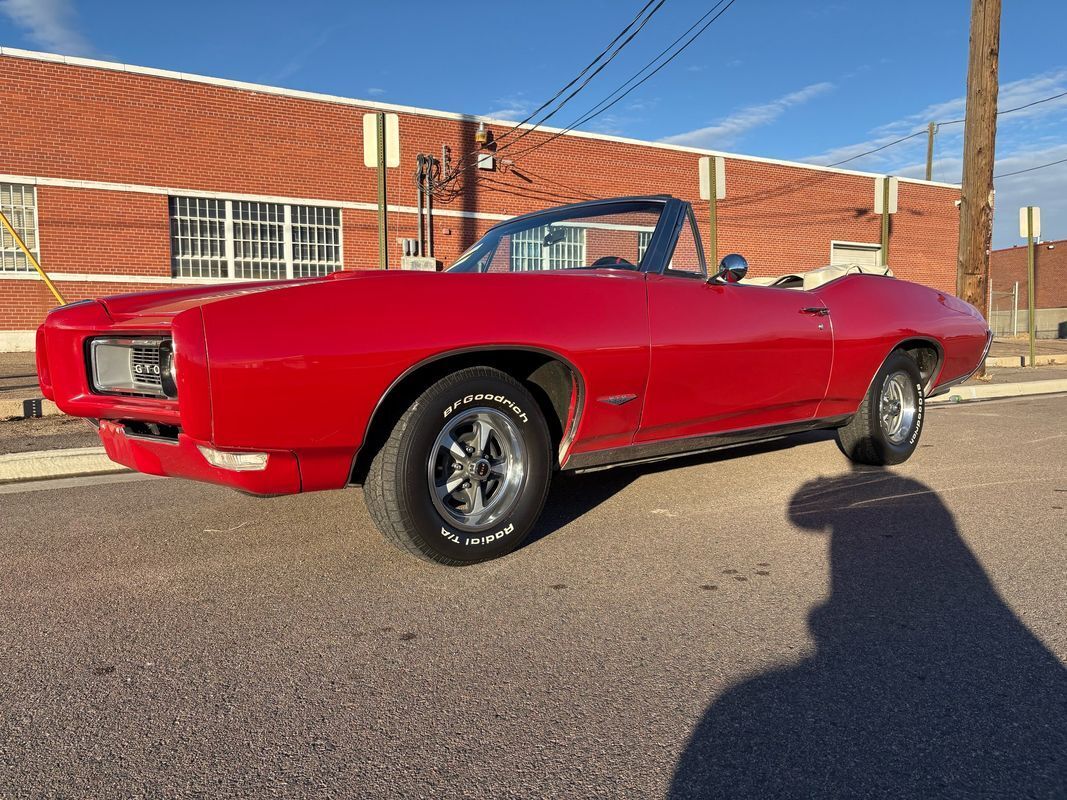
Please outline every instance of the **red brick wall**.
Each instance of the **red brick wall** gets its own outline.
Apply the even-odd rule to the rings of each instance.
[[[375,174],[362,163],[362,108],[143,75],[0,56],[0,107],[18,109],[19,124],[0,126],[0,173],[220,192],[370,203],[376,200]],[[707,203],[698,201],[697,153],[565,135],[526,155],[521,151],[549,140],[549,134],[533,133],[508,150],[507,126],[489,126],[499,142],[496,171],[469,170],[455,185],[455,197],[435,202],[435,209],[510,215],[594,197],[665,192],[695,202],[702,231],[707,231]],[[771,275],[819,266],[829,261],[831,239],[878,243],[880,218],[872,214],[873,180],[867,177],[727,158],[727,197],[719,206],[719,255],[740,251],[750,260],[753,275]],[[39,186],[41,260],[50,271],[165,276],[171,274],[166,197],[162,194]],[[954,292],[957,189],[900,183],[900,213],[894,216],[890,263],[899,276]],[[393,205],[416,205],[412,175],[417,152],[440,154],[443,144],[452,148],[453,163],[468,164],[477,123],[415,114],[400,115],[401,167],[389,171],[388,201]],[[374,267],[377,262],[377,230],[373,212],[343,210],[345,268]],[[33,328],[43,312],[34,283],[6,280],[0,286],[0,330]],[[434,229],[438,258],[448,264],[494,222],[437,214]],[[390,256],[397,265],[402,251],[395,239],[416,237],[415,215],[390,213]]]
[[[1067,308],[1067,240],[1045,242],[1035,245],[1035,308]],[[1028,303],[1028,274],[1026,245],[992,252],[990,258],[991,283],[996,293],[1011,293],[1015,282],[1019,281],[1019,305],[1024,311]]]
[[[38,213],[41,263],[51,272],[170,276],[170,247],[168,201],[165,196],[130,192],[98,191],[39,186],[38,191]]]

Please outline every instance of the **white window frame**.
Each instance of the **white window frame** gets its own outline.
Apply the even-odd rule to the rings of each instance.
[[[18,256],[25,257],[20,247],[12,239],[10,248],[3,248],[2,242],[4,238],[10,238],[10,234],[4,229],[0,233],[0,274],[16,274],[31,273],[35,271],[33,266],[27,261],[24,267],[17,266]],[[39,218],[39,198],[36,185],[14,181],[2,181],[3,185],[31,190],[33,201],[33,215],[32,219],[33,245],[27,247],[40,264],[40,252],[41,248]],[[12,260],[11,269],[5,266],[9,253]],[[8,215],[9,222],[15,227],[15,220]],[[26,237],[20,232],[24,242]]]
[[[290,279],[297,277],[315,277],[344,269],[343,209],[339,206],[329,206],[313,203],[280,203],[276,201],[244,200],[225,199],[221,201],[224,205],[222,258],[226,273],[215,280],[248,281]],[[276,277],[245,277],[237,275],[237,259],[235,241],[235,222],[242,222],[234,219],[235,203],[243,203],[281,206],[283,219],[278,223],[260,223],[262,224],[282,224],[282,259],[278,266],[284,267],[284,274]],[[337,258],[335,262],[316,262],[318,267],[324,267],[326,271],[315,275],[295,275],[293,236],[294,215],[293,210],[296,206],[327,209],[336,213],[337,246]],[[170,223],[171,274],[173,280],[201,280],[202,276],[182,275],[180,261],[175,256],[175,237],[173,227],[174,216],[171,207],[171,201],[181,200],[220,199],[190,194],[168,196],[168,219]],[[306,269],[306,262],[300,265]]]

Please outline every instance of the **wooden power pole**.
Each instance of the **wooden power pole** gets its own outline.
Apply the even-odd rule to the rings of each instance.
[[[1001,0],[972,0],[964,141],[962,191],[959,228],[957,286],[959,297],[985,312],[989,260],[988,247],[991,239],[993,175],[998,91],[998,70]]]

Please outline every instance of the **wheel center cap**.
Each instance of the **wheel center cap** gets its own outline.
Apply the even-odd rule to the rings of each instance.
[[[468,470],[471,476],[479,480],[484,480],[489,474],[491,468],[489,462],[483,458],[471,462],[468,467]]]

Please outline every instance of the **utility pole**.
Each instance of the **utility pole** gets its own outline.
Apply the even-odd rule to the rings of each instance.
[[[960,297],[980,309],[985,309],[989,261],[988,247],[992,218],[993,176],[998,86],[998,67],[1001,0],[972,0],[969,59],[964,139],[963,174],[958,246],[957,287]]]
[[[937,131],[937,127],[936,123],[931,121],[928,126],[928,139],[926,161],[925,179],[928,181],[932,180],[934,146],[934,138]]]

